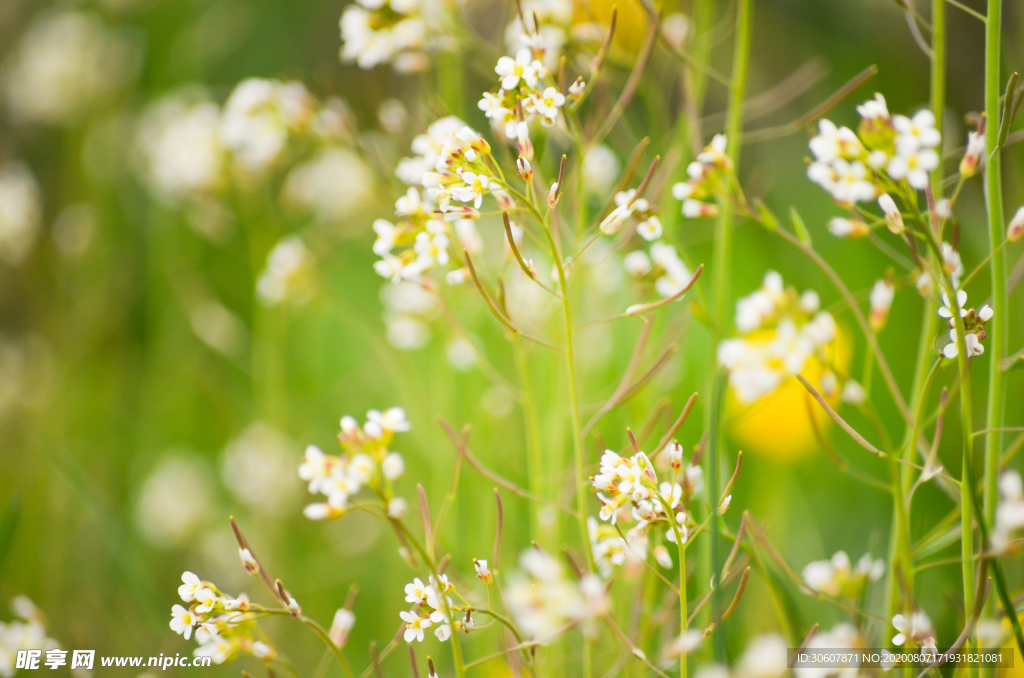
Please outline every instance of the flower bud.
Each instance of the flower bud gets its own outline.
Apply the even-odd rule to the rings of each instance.
[[[985,151],[985,140],[983,127],[979,127],[979,131],[969,133],[966,152],[960,164],[959,170],[963,178],[971,177],[977,172],[981,159],[984,155]]]
[[[525,182],[529,183],[532,179],[533,173],[532,168],[528,160],[522,156],[517,159],[517,166],[519,175]]]
[[[517,135],[517,147],[519,155],[524,157],[528,160],[533,158],[533,147],[532,142],[529,137],[529,129],[526,121],[520,121],[517,125],[516,129]]]
[[[663,545],[659,545],[653,550],[653,554],[656,561],[662,568],[669,569],[673,567],[673,562],[670,554],[667,548]]]
[[[586,85],[582,78],[583,77],[578,77],[574,83],[568,87],[568,93],[571,98],[579,98],[585,90]]]
[[[830,232],[837,237],[843,237],[856,238],[866,236],[870,231],[869,227],[863,221],[856,219],[849,219],[840,217],[836,217],[831,220],[828,227]]]
[[[677,472],[682,468],[683,454],[683,447],[676,441],[674,441],[665,449],[672,469]]]
[[[719,212],[717,205],[700,201],[693,199],[687,199],[683,201],[682,210],[682,215],[688,218],[711,217],[716,216]]]
[[[345,608],[342,608],[337,610],[328,634],[330,639],[335,646],[339,648],[343,647],[347,641],[349,633],[355,622],[355,616],[352,611]]]
[[[493,575],[488,566],[487,560],[483,559],[474,559],[474,565],[478,578],[486,584],[490,585],[493,581]]]
[[[875,332],[879,331],[885,326],[892,304],[895,292],[895,289],[891,281],[884,279],[876,282],[870,294],[870,312],[869,321],[872,328]]]
[[[1020,239],[1023,234],[1024,236],[1024,207],[1021,207],[1010,222],[1007,232],[1007,240],[1010,242],[1015,242]]]
[[[446,282],[450,285],[460,285],[467,281],[470,277],[470,273],[468,268],[465,267],[453,270],[447,273],[446,278]]]
[[[403,497],[395,497],[388,502],[387,509],[387,513],[388,517],[397,520],[403,518],[408,508],[408,503]]]
[[[887,194],[882,194],[878,199],[878,203],[885,215],[886,222],[888,227],[891,232],[897,235],[901,234],[905,228],[904,222],[900,212],[891,196]]]
[[[547,196],[548,203],[550,207],[554,207],[557,203],[558,199],[560,195],[560,188],[557,181],[553,182]]]
[[[239,555],[245,570],[250,574],[254,574],[259,571],[259,566],[257,562],[249,549],[239,547]]]
[[[252,645],[251,652],[255,657],[265,662],[273,661],[276,656],[276,652],[269,646],[261,641],[257,641]]]

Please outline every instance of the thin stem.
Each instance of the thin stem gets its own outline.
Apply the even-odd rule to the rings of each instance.
[[[743,104],[746,88],[749,61],[753,12],[753,0],[738,0],[731,82],[726,118],[725,132],[727,140],[727,153],[734,163],[730,181],[738,186],[738,172],[742,140]],[[718,359],[714,352],[726,329],[728,312],[728,279],[731,269],[734,207],[726,198],[719,199],[720,215],[715,225],[712,273],[711,311],[714,322],[714,341],[711,346],[710,364],[715,365]],[[718,477],[721,438],[717,429],[722,424],[719,409],[724,404],[724,398],[713,397],[709,411],[708,424],[713,427],[705,472],[709,480],[711,533],[708,546],[708,572],[716,575],[720,570],[718,547],[719,521],[715,512],[719,498]],[[725,661],[725,633],[716,633],[712,639],[715,659]],[[708,392],[716,395],[715,380],[719,378],[712,370]],[[712,610],[719,610],[717,590],[713,593]],[[686,676],[685,656],[681,663],[681,678]]]
[[[587,488],[583,445],[582,440],[582,427],[579,411],[579,398],[575,366],[572,315],[566,275],[563,261],[547,219],[541,221],[545,235],[554,254],[553,258],[557,272],[562,302],[566,336],[566,348],[565,352],[570,392],[571,419],[573,435],[576,491],[576,511],[584,550],[587,556],[589,569],[593,571],[594,565],[587,525]]]
[[[989,525],[993,524],[997,499],[997,477],[1002,435],[997,429],[1002,427],[1004,412],[1005,374],[1000,365],[1007,352],[1006,330],[1008,318],[1005,256],[1001,248],[1004,236],[1003,204],[1000,151],[997,147],[1000,124],[1000,71],[1002,12],[1002,0],[988,0],[987,10],[985,56],[985,109],[988,122],[986,133],[985,193],[988,216],[990,250],[992,254],[991,272],[993,308],[994,314],[986,329],[990,340],[988,406],[985,427],[991,431],[985,434],[982,520]],[[990,601],[986,608],[986,615],[991,617],[995,612],[994,602]]]

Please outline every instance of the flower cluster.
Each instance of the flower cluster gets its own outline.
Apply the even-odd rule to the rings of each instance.
[[[391,483],[402,477],[405,467],[401,454],[388,450],[396,432],[407,432],[411,427],[402,408],[393,407],[385,411],[369,410],[365,424],[361,428],[353,417],[347,415],[341,418],[338,440],[345,453],[341,456],[327,455],[314,444],[307,447],[303,461],[298,468],[299,478],[308,482],[310,493],[326,495],[327,501],[306,506],[304,512],[308,519],[317,520],[338,518],[345,513],[353,496],[360,492],[363,486],[369,486],[382,500],[389,515],[396,518],[405,513],[406,503],[402,498],[392,496]]]
[[[517,138],[520,155],[527,160],[532,159],[532,146],[529,140],[528,124],[538,118],[544,127],[554,127],[566,102],[566,96],[548,82],[549,71],[543,62],[545,51],[542,45],[520,48],[514,57],[502,56],[498,61],[494,71],[499,77],[499,89],[495,92],[485,92],[478,105],[495,128],[502,129],[508,139]],[[570,87],[569,96],[579,96],[583,88],[581,80]]]
[[[829,560],[813,561],[804,568],[802,575],[804,581],[811,589],[833,597],[844,597],[858,600],[865,590],[867,582],[877,581],[884,572],[884,563],[880,560],[873,560],[869,554],[863,555],[854,568],[848,556],[844,551],[839,551]]]
[[[996,509],[995,522],[991,536],[992,547],[998,552],[1007,551],[1012,534],[1024,527],[1024,487],[1019,473],[1014,470],[1007,470],[999,477],[999,490],[1001,497]]]
[[[733,172],[733,162],[726,154],[727,144],[727,136],[718,133],[712,140],[687,168],[689,179],[685,182],[676,183],[672,188],[673,197],[682,202],[682,215],[687,218],[709,217],[718,214],[718,206],[711,201],[728,187],[726,180]]]
[[[10,610],[17,619],[7,622],[0,622],[0,678],[10,678],[16,673],[16,659],[19,651],[32,649],[46,651],[59,649],[59,644],[55,640],[49,637],[41,614],[34,604],[26,596],[18,596],[10,601]]]
[[[230,169],[238,169],[240,184],[251,184],[269,170],[280,166],[291,150],[310,143],[323,147],[334,147],[344,137],[347,113],[344,103],[333,99],[321,104],[300,82],[249,78],[237,84],[222,108],[202,96],[186,91],[175,93],[151,105],[144,115],[137,140],[145,176],[155,194],[168,201],[195,200],[218,193],[226,186]],[[344,191],[355,204],[364,199],[371,188],[368,169],[356,156],[348,155],[346,164],[353,174],[354,184]],[[292,194],[298,189],[299,178],[292,180]]]
[[[225,595],[211,582],[201,580],[194,573],[186,571],[182,576],[182,584],[178,589],[179,596],[188,607],[178,604],[172,605],[170,629],[188,639],[194,634],[200,646],[193,652],[196,657],[211,657],[213,663],[220,664],[230,661],[241,654],[250,654],[264,661],[271,661],[277,653],[262,641],[257,639],[256,626],[257,615],[251,611],[248,598],[243,594],[236,598]],[[242,558],[245,563],[246,554],[243,549]]]
[[[876,93],[875,98],[857,107],[861,120],[858,133],[823,118],[819,123],[819,133],[809,143],[814,159],[807,170],[809,179],[827,191],[839,205],[852,209],[856,203],[872,201],[896,182],[906,181],[913,189],[924,190],[928,184],[928,173],[937,167],[940,159],[936,148],[941,142],[941,134],[935,127],[935,118],[929,110],[922,110],[911,118],[901,115],[890,115],[884,97]]]
[[[938,314],[942,317],[948,319],[950,329],[949,333],[950,341],[941,351],[944,356],[951,359],[959,355],[954,313],[958,313],[963,320],[965,335],[965,342],[968,358],[984,354],[984,346],[980,343],[986,338],[985,325],[994,315],[994,311],[990,306],[986,305],[979,310],[965,308],[967,297],[966,291],[960,290],[955,293],[956,305],[955,310],[946,292],[942,294],[943,306],[938,309]]]
[[[595,575],[587,573],[578,581],[568,579],[560,562],[538,548],[531,548],[523,553],[519,561],[524,573],[511,581],[506,590],[506,598],[510,612],[518,628],[527,636],[541,643],[549,642],[570,623],[581,623],[584,634],[593,635],[596,631],[594,622],[608,612],[610,604],[603,581]]]
[[[404,638],[407,643],[424,640],[424,630],[436,625],[434,634],[442,642],[449,639],[453,629],[458,630],[464,627],[471,627],[473,623],[471,615],[467,615],[464,620],[452,620],[448,618],[454,607],[454,603],[447,593],[458,594],[446,575],[437,576],[429,575],[429,584],[425,585],[419,577],[405,586],[405,600],[415,606],[413,610],[399,612],[400,617],[405,623]]]
[[[408,184],[420,184],[427,189],[423,197],[414,186],[396,201],[395,212],[400,219],[396,224],[380,218],[372,225],[377,236],[373,251],[382,258],[374,266],[378,274],[395,282],[406,280],[416,281],[433,268],[446,266],[450,260],[448,249],[454,236],[461,248],[475,254],[482,249],[482,241],[472,221],[480,217],[479,208],[485,195],[492,194],[504,210],[515,206],[494,172],[494,163],[487,140],[456,118],[448,117],[434,122],[426,132],[413,140],[412,149],[417,156],[401,160],[395,174]],[[453,234],[450,222],[455,222]]]
[[[655,291],[663,297],[671,297],[683,290],[692,278],[692,273],[679,256],[674,246],[659,241],[651,244],[649,254],[641,250],[632,251],[623,258],[623,265],[628,273],[639,280],[653,282]]]
[[[729,382],[739,400],[746,405],[771,393],[786,379],[799,374],[809,359],[816,358],[827,368],[830,361],[831,345],[837,335],[837,326],[831,313],[820,310],[819,295],[809,290],[799,296],[793,287],[785,288],[781,275],[769,270],[760,289],[738,301],[735,323],[742,336],[723,341],[718,348],[718,362],[729,371]],[[835,374],[828,368],[821,381],[829,397],[839,391]]]
[[[441,8],[432,0],[358,0],[345,9],[339,21],[343,45],[340,55],[343,62],[355,63],[362,69],[371,69],[381,64],[391,63],[398,72],[406,73],[420,71],[427,67],[428,61],[425,51],[440,42],[442,27],[437,20],[442,14]]]
[[[644,452],[638,452],[627,459],[610,450],[605,450],[601,460],[600,473],[591,479],[602,505],[599,515],[601,519],[615,525],[620,518],[630,518],[637,523],[626,535],[626,539],[617,545],[603,541],[600,531],[592,534],[592,542],[597,538],[607,556],[609,564],[622,564],[617,552],[621,547],[641,559],[646,556],[646,540],[643,536],[649,527],[659,526],[665,528],[665,540],[678,544],[687,542],[689,529],[696,525],[688,510],[691,496],[701,488],[701,476],[697,466],[688,463],[684,471],[682,448],[678,443],[673,443],[664,449],[669,461],[672,480],[659,483],[654,465]],[[722,512],[728,508],[731,497],[724,497],[718,510]],[[666,554],[658,552],[658,561],[664,564]]]

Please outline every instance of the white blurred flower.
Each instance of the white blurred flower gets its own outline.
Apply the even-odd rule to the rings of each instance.
[[[260,172],[271,166],[284,152],[290,135],[308,129],[314,120],[315,102],[302,83],[250,78],[238,84],[225,103],[219,131],[221,142],[233,155],[240,167],[249,172]]]
[[[41,199],[39,187],[28,167],[21,163],[8,163],[0,167],[0,260],[12,265],[17,264],[24,260],[37,237],[42,213]]]
[[[314,290],[312,281],[313,269],[313,261],[301,238],[293,235],[280,240],[267,256],[267,265],[258,277],[256,289],[260,302],[269,307],[288,301],[299,303],[305,303],[311,298]]]
[[[206,523],[213,505],[214,487],[211,470],[191,456],[179,453],[171,453],[164,457],[143,481],[135,511],[135,523],[140,533],[151,545],[163,548],[170,548],[182,545],[198,533],[199,529]]]
[[[284,195],[287,200],[307,210],[313,211],[322,222],[341,222],[358,214],[365,208],[372,195],[374,187],[374,177],[372,171],[360,157],[350,151],[338,148],[331,148],[322,152],[313,159],[295,167],[289,174],[284,187]]]
[[[293,459],[292,450],[294,444],[280,432],[261,422],[256,422],[248,427],[242,434],[227,445],[222,458],[222,480],[240,502],[269,515],[279,512],[294,496],[295,485],[292,480]]]
[[[615,153],[607,146],[601,144],[590,149],[584,158],[583,164],[584,184],[587,190],[596,195],[604,195],[611,189],[621,170],[621,165]]]
[[[214,192],[222,186],[224,157],[218,133],[220,122],[220,108],[209,101],[188,102],[184,95],[173,95],[151,106],[143,117],[138,136],[138,147],[143,160],[148,182],[156,194],[171,202],[205,193]]]
[[[1019,473],[1015,470],[1007,470],[1002,473],[998,482],[1000,497],[996,510],[995,523],[991,535],[992,547],[998,552],[1006,550],[1012,535],[1024,527],[1024,486]]]
[[[801,303],[808,295],[797,296],[795,289],[785,289],[781,276],[776,272],[769,270],[760,289],[738,301],[735,322],[741,336],[720,342],[718,349],[718,362],[729,371],[729,383],[742,403],[750,403],[772,392],[786,379],[800,373],[808,359],[814,357],[828,365],[828,346],[836,337],[837,327],[833,316],[826,311],[811,311],[819,305]],[[767,333],[752,334],[757,330],[771,330]]]
[[[3,85],[8,105],[15,118],[57,126],[74,125],[87,113],[106,101],[135,77],[139,63],[137,46],[123,33],[107,28],[97,16],[74,11],[44,12],[31,24],[8,59]]]

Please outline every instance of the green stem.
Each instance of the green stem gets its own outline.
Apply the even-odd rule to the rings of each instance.
[[[516,338],[514,342],[514,356],[522,397],[522,405],[526,431],[527,461],[530,492],[537,497],[545,497],[542,480],[543,474],[543,462],[537,413],[533,395],[533,387],[530,371],[528,355],[522,342]],[[540,512],[544,507],[535,501],[531,506],[531,534],[541,535]],[[549,540],[543,539],[542,544]]]
[[[986,138],[985,194],[987,203],[990,249],[993,254],[991,264],[993,310],[994,314],[986,329],[989,339],[989,385],[986,429],[1002,428],[1004,411],[1005,377],[1000,365],[1007,353],[1006,332],[1008,318],[1005,256],[1002,249],[1004,234],[1003,205],[1000,152],[997,145],[1000,103],[1000,46],[1002,18],[1002,0],[988,0],[986,35],[985,89],[987,125]],[[993,524],[997,495],[997,478],[1001,436],[1000,432],[992,431],[985,435],[983,511],[986,524]],[[994,612],[994,602],[989,599],[988,612]]]
[[[753,8],[753,0],[738,0],[731,81],[725,129],[727,140],[727,153],[734,165],[730,186],[739,186],[738,176],[743,116],[743,107],[749,62]],[[715,226],[712,279],[712,317],[715,321],[714,340],[711,346],[712,353],[709,364],[714,365],[717,361],[716,351],[718,343],[723,339],[728,317],[728,277],[730,273],[732,254],[733,206],[725,196],[719,199],[720,214]],[[721,570],[718,551],[719,519],[715,513],[718,499],[718,470],[721,460],[718,430],[713,430],[710,435],[713,442],[709,447],[705,471],[709,480],[709,495],[711,499],[711,531],[708,556],[709,576],[716,576]],[[720,628],[713,636],[714,655],[717,661],[725,661],[725,635]],[[723,418],[715,416],[725,399],[714,397],[711,406],[710,422],[718,429]],[[709,377],[712,387],[707,390],[713,394],[717,393],[715,386],[716,375],[714,369]],[[717,588],[712,600],[712,616],[718,608]],[[681,670],[685,678],[685,663],[684,659]]]
[[[946,83],[946,0],[932,0],[932,38],[931,45],[932,49],[931,72],[931,110],[935,118],[935,129],[943,130]],[[933,173],[931,183],[936,199],[942,197],[943,166],[941,162]]]
[[[950,276],[939,266],[940,282],[951,304],[958,350],[957,359],[959,369],[962,441],[961,506],[961,556],[965,610],[969,615],[975,603],[973,520],[975,485],[971,482],[973,458],[973,429],[972,394],[969,361],[966,344],[964,322],[958,311],[956,300],[956,289]],[[926,224],[922,230],[937,262],[943,260],[941,246],[932,229]],[[969,650],[977,649],[977,641],[973,638],[968,640],[966,645]],[[969,667],[969,675],[973,678],[978,677],[978,666]],[[983,520],[984,516],[978,516],[978,520]]]

